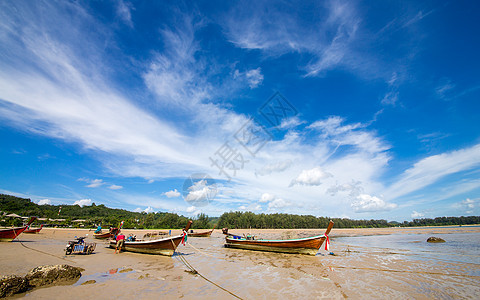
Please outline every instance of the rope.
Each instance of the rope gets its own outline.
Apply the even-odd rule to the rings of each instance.
[[[379,271],[383,272],[404,273],[422,274],[431,275],[432,275],[453,276],[474,278],[479,278],[480,276],[476,275],[456,274],[452,274],[436,272],[417,271],[399,270],[379,269],[374,268],[362,267],[355,267],[335,266],[328,266],[331,268],[345,269],[360,270]]]
[[[197,248],[190,243],[187,242],[186,244],[191,247],[195,250],[204,255],[207,256],[218,259],[220,259],[231,262],[235,262],[234,261],[225,259],[223,258],[217,257],[209,254]]]
[[[174,248],[174,252],[175,252],[179,255],[175,256],[190,270],[188,271],[194,274],[198,275],[208,282],[221,289],[238,299],[242,299],[242,298],[233,293],[212,281],[207,278],[198,272],[186,259],[181,252],[176,252],[176,248],[174,242],[173,244],[173,240],[171,240],[172,244]]]
[[[26,248],[43,254],[52,256],[63,260],[71,262],[75,264],[76,264],[76,262],[69,260],[59,256],[36,249],[29,247],[23,244],[23,243],[17,235],[16,238],[20,243],[22,246]],[[13,230],[15,235],[16,235],[16,232],[14,228]]]

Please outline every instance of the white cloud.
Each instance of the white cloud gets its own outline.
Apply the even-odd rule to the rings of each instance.
[[[105,184],[102,179],[93,179],[95,180],[91,180],[89,185],[88,185],[85,187],[94,188],[99,187]]]
[[[123,189],[123,186],[112,184],[114,185],[110,185],[109,188],[109,189],[116,190]]]
[[[181,195],[180,192],[177,191],[177,189],[175,189],[164,193],[163,194],[169,198],[178,197]]]
[[[321,184],[323,180],[332,176],[330,173],[324,171],[319,167],[315,167],[315,168],[308,170],[303,170],[290,184],[290,186],[297,185],[317,186]]]
[[[302,7],[293,3],[285,2],[274,7],[258,3],[256,10],[252,11],[240,4],[225,18],[224,27],[229,38],[237,47],[249,49],[258,49],[269,55],[278,56],[290,52],[307,53],[314,56],[307,65],[303,66],[309,76],[321,75],[323,71],[329,70],[336,66],[347,66],[353,69],[361,68],[363,57],[355,55],[351,46],[355,38],[360,21],[352,3],[342,3],[335,1],[318,3],[313,10],[303,11]],[[307,15],[315,12],[314,23],[309,26],[303,26],[300,20],[295,18],[294,14]]]
[[[390,200],[414,192],[434,183],[440,179],[448,175],[464,171],[470,170],[480,165],[480,143],[471,147],[427,157],[415,163],[411,168],[407,169],[393,185],[388,188],[385,194]]]
[[[337,144],[337,147],[344,146],[353,146],[362,151],[363,152],[376,155],[389,149],[390,147],[381,139],[377,137],[373,131],[368,131],[365,129],[366,125],[364,124],[358,123],[343,125],[345,123],[345,119],[338,116],[332,116],[324,120],[320,120],[313,123],[309,126],[307,128],[318,130],[322,133],[322,137],[327,140]]]
[[[292,205],[291,204],[291,203],[280,198],[278,198],[272,201],[268,204],[268,209],[270,210],[274,210],[284,208]]]
[[[42,199],[38,201],[38,205],[44,205],[48,204],[49,205],[51,204],[51,200],[47,199]]]
[[[301,120],[296,116],[293,117],[284,119],[281,123],[279,127],[279,128],[284,129],[289,129],[294,128],[302,124],[306,123],[306,122]]]
[[[123,22],[127,25],[132,28],[133,27],[133,23],[131,17],[131,8],[132,10],[131,4],[122,0],[120,0],[116,2],[117,4],[117,14]]]
[[[151,213],[155,211],[152,207],[148,206],[150,207],[147,207],[147,208],[142,211],[146,213]]]
[[[291,160],[288,159],[286,160],[270,164],[268,164],[264,166],[258,170],[255,171],[255,174],[261,176],[268,175],[275,172],[282,172],[286,170],[291,167],[293,163]]]
[[[189,192],[185,198],[187,202],[198,206],[202,206],[206,205],[216,196],[217,190],[214,185],[208,185],[208,180],[197,180],[193,185],[188,188]]]
[[[191,213],[196,211],[198,209],[194,206],[191,206],[187,208],[186,211],[186,212]]]
[[[155,113],[148,112],[120,93],[105,75],[105,70],[117,67],[104,54],[105,41],[110,39],[109,28],[98,22],[79,4],[66,2],[54,4],[46,2],[42,8],[49,16],[38,14],[39,8],[37,4],[20,7],[11,6],[11,11],[6,11],[1,14],[1,25],[7,34],[0,35],[0,51],[5,54],[0,66],[0,97],[2,101],[0,108],[0,116],[23,130],[75,143],[88,150],[110,156],[102,162],[114,172],[123,176],[146,176],[143,165],[155,168],[157,177],[166,176],[184,175],[185,170],[191,171],[204,164],[202,157],[192,154],[200,147],[190,146],[192,140],[187,144],[182,132],[176,128],[167,120],[158,118]],[[200,93],[185,93],[178,103],[186,107],[184,99],[199,99],[193,95]],[[220,117],[230,118],[230,114],[224,113],[213,114]],[[170,91],[183,90],[181,87],[173,84]],[[153,79],[149,83],[165,82],[161,76],[157,82]],[[187,74],[179,74],[182,80],[188,78]],[[179,56],[178,61],[184,61],[185,57]],[[84,28],[97,28],[94,32]],[[181,38],[176,45],[183,44]],[[191,87],[202,86],[195,83]],[[175,66],[168,70],[176,71]],[[19,10],[23,13],[12,13]],[[193,141],[195,145],[201,141]]]
[[[394,91],[389,91],[391,92],[387,92],[381,101],[381,104],[384,105],[388,105],[395,106],[398,100],[398,92]]]
[[[423,218],[425,215],[422,213],[415,211],[413,211],[411,215],[411,218],[414,219]]]
[[[249,71],[242,72],[237,69],[233,72],[233,80],[237,83],[243,84],[247,84],[250,88],[251,89],[257,88],[258,86],[262,84],[264,77],[262,73],[261,74],[261,69],[260,67],[256,69],[247,70]]]
[[[251,89],[253,89],[259,86],[263,81],[264,77],[262,73],[261,72],[261,68],[256,68],[258,69],[254,69],[247,71],[245,75]]]
[[[476,208],[480,207],[480,199],[472,199],[468,198],[464,200],[455,204],[454,207],[458,208],[465,213],[470,214],[474,213],[476,210]]]
[[[265,194],[262,194],[261,199],[258,201],[261,203],[266,203],[271,201],[275,199],[275,195],[267,193],[263,193]]]
[[[75,201],[73,205],[77,205],[81,207],[86,206],[90,206],[92,204],[92,200],[90,199],[81,199],[83,200],[79,200]]]
[[[397,207],[397,205],[388,203],[381,199],[377,197],[366,194],[360,194],[356,199],[351,205],[355,212],[369,212],[388,211],[393,209]]]
[[[341,192],[348,192],[350,197],[356,197],[362,193],[363,189],[361,185],[361,182],[357,181],[352,181],[351,183],[347,183],[339,185],[334,185],[329,188],[326,192],[326,193],[332,195],[330,196],[334,196],[337,194]]]

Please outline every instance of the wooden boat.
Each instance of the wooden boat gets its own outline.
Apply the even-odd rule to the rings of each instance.
[[[145,240],[125,241],[122,250],[125,251],[150,254],[157,254],[169,256],[173,255],[176,249],[185,236],[185,234],[180,234],[182,235],[172,236],[150,240]],[[116,245],[116,241],[112,239],[110,242],[110,247],[115,249]],[[192,221],[189,221],[184,231],[187,232],[191,225]]]
[[[97,239],[106,239],[114,237],[114,236],[120,232],[121,231],[117,228],[112,228],[109,232],[101,233],[103,232],[97,233],[93,233],[93,237]]]
[[[41,224],[40,228],[32,228],[28,227],[26,230],[25,229],[23,233],[30,234],[34,234],[39,233],[42,228],[43,228],[43,224]]]
[[[226,234],[226,240],[225,247],[253,250],[274,252],[291,253],[312,255],[316,255],[319,249],[326,239],[328,244],[328,235],[333,227],[333,222],[331,220],[325,233],[326,234],[311,237],[287,240],[271,240],[255,239],[252,237],[244,237],[233,235],[228,233],[228,229],[224,230],[224,234]]]
[[[6,242],[12,241],[19,235],[26,230],[31,223],[37,218],[35,217],[31,217],[29,221],[25,226],[21,227],[8,228],[4,229],[0,229],[0,241],[8,241]]]
[[[210,237],[214,230],[216,226],[217,225],[215,225],[212,230],[207,231],[203,232],[192,232],[188,233],[188,237]]]

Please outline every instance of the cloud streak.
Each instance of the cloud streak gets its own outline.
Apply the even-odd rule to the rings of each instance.
[[[410,168],[404,171],[398,180],[386,190],[385,195],[390,199],[394,199],[419,190],[434,183],[440,179],[446,176],[464,171],[467,171],[477,167],[480,165],[480,143],[471,147],[427,157],[417,162]]]

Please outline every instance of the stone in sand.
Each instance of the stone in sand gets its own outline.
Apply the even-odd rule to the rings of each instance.
[[[11,276],[3,276],[0,280],[0,298],[11,296],[17,293],[21,293],[27,291],[28,287],[28,282],[25,278],[13,275],[9,275]]]
[[[125,273],[133,271],[133,269],[129,268],[125,268],[127,269],[120,270],[119,273]]]
[[[427,240],[427,242],[432,243],[443,243],[446,241],[442,239],[443,238],[433,237],[429,237]]]
[[[33,269],[24,277],[27,279],[30,286],[36,287],[63,282],[66,282],[76,280],[81,277],[81,272],[83,269],[67,265],[48,265],[44,266],[40,266]]]

